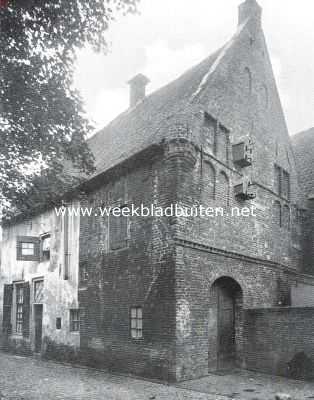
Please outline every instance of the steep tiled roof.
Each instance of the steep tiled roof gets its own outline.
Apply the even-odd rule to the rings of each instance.
[[[239,26],[234,36],[221,48],[203,61],[186,72],[177,79],[148,96],[140,103],[136,107],[129,109],[121,114],[108,125],[89,139],[88,144],[95,157],[96,175],[103,172],[131,156],[151,145],[158,143],[169,134],[169,127],[167,121],[176,116],[188,115],[188,110],[191,110],[191,104],[202,91],[208,80],[233,44],[235,40],[245,26],[248,20]]]
[[[153,144],[158,144],[161,140],[169,135],[169,125],[167,121],[176,116],[186,116],[191,115],[191,105],[202,92],[204,88],[215,71],[249,20],[248,18],[243,24],[239,25],[236,32],[231,39],[220,49],[204,60],[199,64],[190,69],[177,79],[148,96],[139,104],[121,114],[108,125],[89,139],[88,144],[95,157],[96,175],[103,172],[140,151]]]
[[[292,143],[295,155],[298,174],[299,178],[300,187],[305,201],[310,194],[314,195],[314,128],[304,131],[292,136]]]
[[[192,96],[197,90],[204,76],[210,69],[219,55],[219,50],[198,65],[188,71],[171,83],[148,96],[140,103],[135,107],[129,109],[121,114],[108,125],[93,136],[88,141],[89,146],[95,157],[96,174],[103,172],[138,152],[153,144],[159,143],[167,134],[167,120],[177,114],[182,114],[185,110]]]

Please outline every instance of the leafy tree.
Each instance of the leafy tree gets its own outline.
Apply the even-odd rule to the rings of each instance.
[[[79,93],[73,86],[73,76],[77,49],[90,45],[97,51],[107,51],[107,46],[105,34],[115,15],[136,12],[137,0],[1,0],[0,17],[0,189],[3,204],[10,205],[21,211],[32,208],[41,197],[42,202],[53,201],[54,195],[71,186],[77,179],[77,174],[70,179],[69,172],[64,166],[70,164],[85,174],[90,174],[93,170],[93,157],[88,148],[85,139],[93,130],[85,114],[82,100]],[[33,205],[30,194],[35,193],[36,200]],[[45,190],[41,191],[40,179]],[[51,185],[46,183],[53,177]],[[34,173],[37,177],[34,181]]]

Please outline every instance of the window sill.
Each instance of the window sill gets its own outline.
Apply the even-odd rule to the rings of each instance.
[[[23,339],[23,334],[13,333],[15,334],[11,334],[10,337],[12,339]]]
[[[108,253],[115,253],[127,250],[128,248],[129,250],[129,246],[124,246],[126,247],[123,247],[115,249],[109,249]]]
[[[144,341],[144,337],[140,338],[134,338],[130,337],[130,340],[133,342],[143,342]]]

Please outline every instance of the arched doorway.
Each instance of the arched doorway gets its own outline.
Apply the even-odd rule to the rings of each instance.
[[[232,278],[223,276],[216,280],[212,286],[212,305],[216,312],[215,320],[216,320],[216,367],[218,370],[229,369],[233,368],[240,364],[242,335],[242,310],[243,296],[241,286]],[[214,344],[213,339],[211,341],[213,346]],[[210,349],[211,352],[215,351],[214,349]]]

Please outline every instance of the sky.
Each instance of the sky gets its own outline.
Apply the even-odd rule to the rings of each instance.
[[[239,0],[140,0],[138,15],[118,16],[117,21],[111,25],[106,35],[109,45],[108,55],[94,53],[90,48],[83,49],[78,55],[75,78],[75,85],[81,92],[88,115],[95,124],[96,129],[100,129],[129,107],[129,88],[126,82],[138,73],[144,73],[151,81],[147,88],[148,94],[165,85],[205,58],[228,41],[236,30]],[[266,38],[280,95],[290,135],[314,126],[314,0],[258,0],[263,9],[263,27]]]

